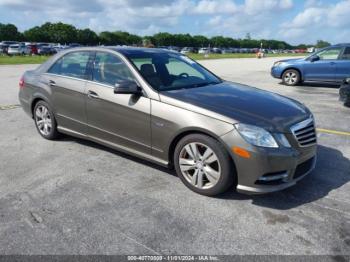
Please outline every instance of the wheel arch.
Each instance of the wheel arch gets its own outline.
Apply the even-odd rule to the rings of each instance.
[[[33,119],[34,115],[34,110],[35,106],[39,101],[43,101],[49,104],[49,102],[47,98],[43,96],[39,95],[38,95],[34,97],[33,98],[31,102],[30,107],[31,116]]]
[[[286,68],[282,71],[281,76],[282,79],[284,74],[287,70],[294,70],[298,72],[300,76],[300,81],[303,81],[304,80],[302,72],[299,68],[292,66],[287,68]]]
[[[176,146],[181,139],[189,135],[196,134],[206,135],[206,136],[210,137],[215,140],[218,141],[227,152],[230,158],[232,166],[233,166],[235,173],[236,171],[236,165],[232,156],[230,153],[229,149],[220,138],[220,137],[213,133],[207,130],[199,129],[185,129],[187,130],[183,130],[176,135],[172,140],[168,148],[169,148],[168,153],[169,167],[173,168],[174,165],[173,160]]]

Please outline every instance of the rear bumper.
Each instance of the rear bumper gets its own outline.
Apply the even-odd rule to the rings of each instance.
[[[237,132],[234,131],[221,137],[225,143],[230,149],[233,146],[237,146],[243,148],[249,152],[250,156],[249,158],[244,158],[235,154],[230,151],[231,156],[235,164],[237,176],[237,191],[248,194],[257,194],[268,193],[283,190],[296,184],[300,180],[311,172],[315,168],[316,160],[317,145],[313,145],[306,147],[299,147],[292,144],[291,148],[282,147],[276,148],[264,148],[252,146],[243,140]],[[273,176],[274,180],[264,181],[266,178],[271,179]]]
[[[339,90],[339,100],[343,102],[345,102],[350,101],[350,85],[343,85],[345,86],[341,86],[341,88]]]

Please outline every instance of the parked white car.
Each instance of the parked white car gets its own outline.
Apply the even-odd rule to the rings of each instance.
[[[207,48],[200,48],[198,52],[198,54],[205,54],[209,53],[209,49]]]
[[[10,45],[8,48],[7,54],[10,55],[23,55],[27,53],[27,49],[25,45],[26,44],[12,44],[14,45]]]

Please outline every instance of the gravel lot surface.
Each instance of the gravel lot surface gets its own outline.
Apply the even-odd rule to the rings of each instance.
[[[350,255],[350,136],[319,133],[318,163],[314,172],[295,186],[284,191],[267,195],[249,196],[231,192],[216,198],[210,198],[195,194],[185,187],[173,172],[93,143],[69,137],[53,142],[42,139],[37,132],[31,119],[19,108],[4,107],[19,104],[17,96],[19,79],[24,71],[35,67],[35,65],[0,66],[1,91],[0,104],[0,254],[228,254],[319,254]],[[332,86],[314,85],[287,87],[269,75],[269,70],[276,58],[260,59],[236,59],[201,61],[206,66],[222,78],[255,86],[294,98],[304,103],[314,112],[318,128],[350,132],[350,110],[338,102],[338,89]]]

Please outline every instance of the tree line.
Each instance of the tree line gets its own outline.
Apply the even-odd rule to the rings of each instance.
[[[259,39],[251,39],[250,34],[244,39],[235,39],[228,37],[220,36],[208,37],[201,35],[179,34],[172,34],[163,32],[155,34],[151,36],[140,36],[122,31],[115,31],[113,32],[105,31],[97,33],[89,29],[79,29],[72,25],[63,23],[52,23],[48,22],[39,26],[35,26],[21,33],[14,24],[0,24],[0,41],[10,40],[17,41],[40,42],[60,43],[61,44],[78,43],[84,45],[141,45],[147,43],[151,45],[158,46],[199,47],[222,47],[245,48],[259,48],[262,43],[263,48],[278,49],[307,48],[311,45],[303,45],[293,46],[283,41]],[[331,44],[327,42],[319,40],[315,47],[323,47]],[[316,46],[319,44],[323,46]]]

